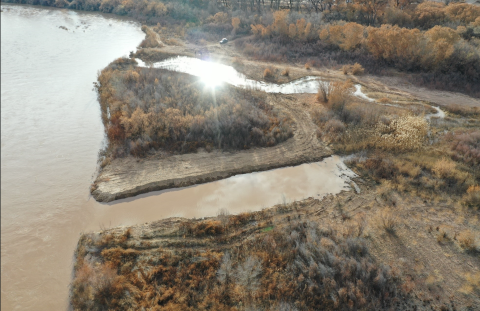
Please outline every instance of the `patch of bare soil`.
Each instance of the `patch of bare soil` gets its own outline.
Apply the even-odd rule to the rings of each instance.
[[[409,94],[420,100],[430,102],[430,103],[442,106],[457,105],[471,107],[480,107],[480,99],[471,97],[461,93],[452,92],[435,90],[425,88],[416,86],[410,83],[407,79],[398,77],[382,77],[380,83],[378,77],[372,76],[364,76],[361,80],[368,85],[373,87],[375,85],[394,91],[398,91]]]
[[[317,129],[306,109],[298,100],[298,96],[269,94],[268,99],[271,105],[286,111],[295,124],[293,137],[284,142],[272,147],[264,148],[255,148],[238,152],[216,151],[210,153],[204,152],[167,156],[163,157],[159,154],[146,159],[138,159],[131,157],[115,159],[101,171],[94,184],[92,194],[97,201],[108,202],[148,192],[171,188],[181,187],[225,178],[239,174],[267,170],[280,167],[297,165],[302,163],[318,161],[332,154],[331,150],[318,140],[316,133]]]

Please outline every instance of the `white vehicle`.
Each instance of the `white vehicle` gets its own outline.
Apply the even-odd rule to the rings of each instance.
[[[224,38],[218,43],[223,44],[224,44],[228,42],[228,39],[226,38]]]

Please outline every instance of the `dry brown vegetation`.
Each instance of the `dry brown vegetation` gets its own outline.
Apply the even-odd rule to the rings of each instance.
[[[408,304],[410,296],[400,288],[402,281],[389,266],[377,263],[369,253],[366,240],[360,237],[362,225],[358,224],[358,229],[341,231],[341,228],[321,227],[313,222],[298,220],[299,216],[292,214],[292,206],[283,206],[276,211],[268,211],[228,216],[224,216],[224,221],[214,220],[197,221],[179,220],[168,221],[166,226],[159,225],[156,229],[132,239],[131,233],[108,231],[99,235],[87,234],[80,239],[77,255],[76,277],[72,284],[72,304],[74,309],[83,310],[142,308],[150,308],[166,310],[245,310],[252,308],[267,310],[277,310],[282,305],[297,310],[308,310],[314,308],[327,308],[335,311],[350,308],[383,309],[399,303]],[[276,213],[285,214],[282,223],[273,223]],[[159,242],[158,237],[166,237],[164,242]],[[294,209],[302,208],[302,204],[297,204]]]
[[[133,60],[119,59],[102,71],[98,78],[97,90],[109,143],[107,155],[114,158],[130,154],[138,157],[146,155],[149,151],[161,148],[166,151],[192,152],[199,148],[244,149],[256,146],[272,146],[287,139],[292,136],[291,120],[281,111],[267,103],[265,93],[238,89],[226,85],[213,91],[201,83],[198,79],[188,75],[174,73],[163,70],[136,67]]]
[[[130,228],[120,228],[82,235],[77,247],[75,273],[71,288],[72,307],[76,310],[124,309],[207,310],[308,310],[317,309],[342,310],[355,309],[378,310],[427,310],[436,309],[451,310],[468,308],[477,305],[479,286],[474,277],[480,267],[478,239],[479,235],[478,218],[473,211],[463,211],[464,217],[446,226],[445,221],[458,214],[456,209],[461,208],[450,201],[428,202],[415,196],[386,187],[375,188],[375,181],[357,180],[362,194],[344,192],[336,196],[328,196],[321,201],[312,199],[280,205],[257,212],[232,215],[222,211],[217,218],[195,220],[172,218]],[[437,217],[428,217],[434,211]]]
[[[429,1],[419,3],[408,0],[387,1],[383,0],[368,1],[362,0],[336,2],[312,0],[293,1],[273,0],[268,2],[254,1],[161,1],[149,0],[141,1],[131,0],[126,2],[106,0],[76,1],[56,0],[7,0],[12,3],[36,4],[130,16],[152,27],[166,45],[177,45],[183,39],[203,45],[207,42],[216,42],[223,37],[235,40],[236,49],[242,51],[244,55],[258,59],[273,61],[297,60],[303,63],[308,62],[310,67],[321,66],[337,68],[358,63],[369,73],[387,74],[389,67],[413,73],[411,79],[417,83],[431,87],[465,92],[480,97],[477,86],[480,82],[480,7],[472,4],[451,2],[447,4]],[[148,34],[141,46],[159,46],[157,40]]]
[[[319,128],[318,136],[337,152],[347,154],[357,153],[363,156],[352,157],[348,162],[363,176],[369,176],[379,184],[386,184],[390,188],[407,193],[414,193],[426,198],[435,197],[439,191],[447,193],[465,205],[477,211],[480,207],[480,173],[478,169],[480,161],[480,134],[478,130],[480,119],[476,109],[468,110],[468,113],[457,112],[458,108],[450,109],[456,113],[447,118],[426,120],[422,102],[400,105],[384,105],[391,100],[381,100],[377,103],[367,102],[352,96],[352,85],[347,81],[321,84],[316,99],[318,104],[312,106],[311,113],[312,118]]]
[[[76,255],[75,279],[72,283],[71,300],[75,309],[142,308],[156,308],[169,310],[210,309],[227,310],[274,309],[308,310],[320,308],[332,310],[363,309],[369,310],[404,309],[429,310],[454,310],[478,306],[480,286],[475,278],[479,270],[480,236],[478,214],[480,199],[478,160],[478,118],[476,114],[453,114],[444,119],[425,119],[426,103],[418,102],[392,106],[363,101],[352,96],[353,84],[347,81],[321,84],[318,95],[311,95],[310,115],[319,128],[318,136],[338,152],[356,153],[346,161],[362,178],[357,180],[361,189],[360,194],[342,193],[336,197],[330,196],[321,201],[311,199],[278,206],[258,212],[233,215],[223,212],[216,218],[200,220],[169,219],[130,230],[116,229],[97,234],[85,234],[80,240]]]

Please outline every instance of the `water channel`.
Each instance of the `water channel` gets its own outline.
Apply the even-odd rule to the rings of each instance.
[[[261,209],[278,203],[311,197],[318,197],[348,189],[348,179],[354,174],[346,168],[339,157],[331,157],[321,162],[238,176],[202,185],[151,193],[102,205],[93,200],[89,193],[89,187],[95,177],[98,151],[102,145],[104,135],[99,106],[92,86],[98,72],[116,58],[126,55],[136,47],[144,37],[139,24],[105,15],[82,13],[74,11],[2,4],[1,27],[1,178],[1,310],[68,310],[68,293],[73,264],[73,253],[80,233],[107,227],[136,224],[173,216],[198,217],[215,216],[219,209],[225,208],[232,213]]]

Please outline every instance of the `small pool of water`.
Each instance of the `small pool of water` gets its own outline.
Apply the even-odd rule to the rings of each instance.
[[[140,67],[150,67],[185,73],[195,76],[200,77],[205,84],[214,87],[226,83],[237,87],[254,89],[270,93],[292,94],[299,93],[317,93],[320,83],[328,83],[317,76],[308,76],[283,84],[279,84],[249,79],[244,75],[240,73],[230,66],[222,64],[190,57],[182,56],[178,56],[148,65],[139,59],[135,59]],[[363,93],[361,89],[361,85],[357,84],[353,94],[358,97],[370,101],[375,101]]]

